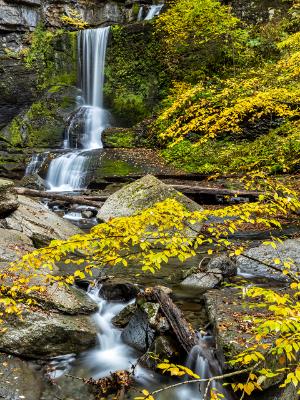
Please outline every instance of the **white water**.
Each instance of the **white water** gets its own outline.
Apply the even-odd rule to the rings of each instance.
[[[109,126],[109,116],[107,111],[103,107],[103,96],[104,76],[105,58],[108,38],[110,27],[91,29],[81,31],[78,35],[78,46],[80,79],[80,83],[82,91],[82,98],[80,102],[83,106],[79,108],[71,120],[66,130],[66,137],[64,141],[64,149],[70,149],[72,144],[70,140],[72,132],[78,122],[78,117],[83,120],[80,143],[75,143],[75,148],[80,145],[87,150],[102,148],[101,134],[105,128]],[[56,191],[69,191],[75,189],[79,189],[84,187],[86,174],[86,167],[88,160],[88,155],[83,151],[76,150],[70,153],[64,154],[51,161],[48,172],[47,181],[51,190]]]
[[[95,379],[109,375],[111,372],[119,370],[130,370],[132,364],[136,362],[137,356],[134,350],[123,342],[121,338],[121,330],[116,328],[112,323],[112,319],[129,303],[125,303],[109,302],[99,297],[99,289],[95,288],[91,288],[88,293],[91,298],[98,304],[99,309],[98,313],[94,316],[94,320],[98,329],[98,344],[96,348],[86,353],[83,358],[83,362],[90,371]]]
[[[142,6],[140,6],[139,11],[137,17],[137,21],[142,21],[143,19],[143,11],[144,7]]]
[[[110,302],[105,300],[99,296],[99,288],[92,286],[88,291],[89,297],[98,304],[98,311],[94,316],[94,321],[98,329],[97,342],[96,347],[82,354],[80,358],[80,371],[85,370],[85,376],[91,377],[97,379],[108,376],[113,372],[121,370],[131,371],[132,366],[135,366],[134,371],[134,380],[139,388],[145,388],[152,391],[163,386],[163,385],[172,383],[172,381],[162,383],[160,375],[150,370],[141,367],[137,362],[140,355],[132,348],[123,342],[121,335],[122,331],[112,324],[112,319],[125,307],[131,303]],[[189,354],[185,365],[202,378],[206,379],[212,376],[220,375],[222,371],[214,355],[212,343],[212,337],[207,336],[199,339],[199,344],[194,347]],[[164,392],[156,396],[157,400],[202,400],[207,384],[202,384],[185,385]],[[72,364],[76,362],[73,354],[67,356],[57,357],[51,362],[51,371],[50,375],[52,379],[57,379],[72,368]],[[211,388],[216,388],[219,392],[225,395],[226,400],[232,400],[231,395],[223,388],[221,383],[217,382],[212,384]]]
[[[86,169],[85,167],[88,161],[87,157],[80,151],[63,154],[51,161],[48,172],[47,177],[47,181],[49,185],[51,191],[70,191],[81,188],[84,184],[86,175]]]
[[[158,5],[151,5],[149,10],[145,18],[145,20],[150,20],[154,18],[154,17],[159,15],[164,5],[165,4],[160,4]]]
[[[83,100],[83,104],[88,107],[85,119],[85,133],[87,137],[85,148],[88,149],[102,148],[101,134],[108,124],[107,117],[107,111],[103,109],[103,98],[104,76],[105,59],[110,26],[105,28],[82,30],[78,36],[78,46],[81,55],[80,59],[81,83],[82,94]]]

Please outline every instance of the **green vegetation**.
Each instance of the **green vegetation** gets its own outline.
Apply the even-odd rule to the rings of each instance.
[[[31,45],[27,50],[25,54],[24,60],[28,68],[34,69],[38,75],[38,81],[40,89],[44,89],[53,86],[58,86],[75,85],[77,77],[77,32],[67,32],[62,29],[59,29],[53,32],[46,29],[41,23],[31,35]]]
[[[295,133],[288,134],[290,128],[285,125],[280,128],[258,138],[252,141],[240,140],[241,141],[219,140],[208,139],[205,143],[199,144],[193,144],[188,140],[184,140],[179,143],[169,147],[162,152],[165,159],[177,167],[182,168],[190,172],[194,172],[205,174],[242,172],[246,172],[256,169],[260,169],[270,173],[277,173],[292,172],[300,168],[300,150],[299,123],[298,125],[298,131],[294,131],[296,128],[290,130]]]
[[[173,82],[173,87],[168,96],[163,100],[159,114],[153,128],[161,145],[167,149],[162,152],[168,161],[189,171],[206,173],[244,171],[261,168],[271,173],[295,171],[299,169],[299,146],[300,140],[299,123],[300,115],[299,110],[300,44],[298,8],[293,7],[285,18],[257,27],[247,27],[247,31],[241,28],[241,22],[230,15],[229,10],[219,4],[216,13],[212,11],[214,7],[214,1],[180,0],[157,21],[157,29],[164,32],[167,59],[170,68],[181,81]],[[225,57],[223,66],[215,59],[213,68],[207,68],[210,64],[201,64],[199,56],[206,51],[215,56],[213,43],[219,43],[217,47]],[[208,17],[211,22],[208,29],[200,16],[201,12]],[[229,40],[235,50],[230,62]],[[189,73],[190,65],[195,73]],[[180,61],[176,66],[176,56]],[[180,66],[181,60],[185,67]],[[190,52],[191,40],[193,44]],[[195,68],[198,59],[199,65]]]
[[[168,78],[160,60],[161,51],[161,46],[154,33],[151,24],[134,24],[126,27],[116,26],[111,27],[112,37],[107,51],[106,66],[106,79],[104,89],[107,101],[107,106],[112,109],[119,125],[131,126],[152,113],[154,108],[163,97],[167,86]]]
[[[22,115],[15,117],[6,130],[6,134],[12,146],[17,147],[58,147],[62,139],[65,126],[65,118],[74,108],[75,103],[74,92],[66,91],[66,88],[55,88],[40,100],[33,103],[29,109]]]

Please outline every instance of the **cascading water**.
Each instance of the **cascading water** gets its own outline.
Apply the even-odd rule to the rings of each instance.
[[[159,15],[164,5],[165,4],[159,4],[157,5],[151,5],[149,10],[145,18],[145,20],[150,20],[154,18],[154,17]]]
[[[108,124],[108,117],[107,112],[103,107],[103,98],[104,76],[105,58],[108,38],[110,27],[80,31],[78,37],[78,49],[81,54],[79,67],[80,69],[82,95],[84,107],[86,107],[85,118],[85,139],[84,148],[89,149],[102,148],[101,134]]]
[[[108,376],[113,372],[123,370],[130,371],[134,364],[134,379],[139,388],[146,388],[151,391],[162,386],[161,378],[159,374],[144,368],[140,366],[138,362],[140,354],[124,342],[121,335],[122,331],[114,326],[112,322],[113,318],[120,313],[123,308],[127,306],[130,302],[125,303],[113,301],[107,301],[99,296],[99,288],[95,286],[91,286],[88,291],[89,297],[98,304],[98,311],[94,316],[95,323],[98,328],[98,343],[95,348],[84,353],[80,358],[80,370],[84,369],[86,376],[96,379]],[[189,354],[185,365],[204,379],[223,374],[214,354],[213,345],[213,339],[210,335],[199,338],[199,344],[193,347]],[[155,397],[159,400],[192,400],[202,400],[206,389],[206,383],[183,385],[167,391],[163,392]],[[51,366],[51,379],[57,379],[72,368],[71,366],[76,360],[72,355],[67,356],[58,357],[52,361]],[[223,394],[227,400],[233,400],[231,394],[223,387],[221,382],[213,382],[210,389],[215,388],[218,392]],[[135,397],[134,392],[132,397],[127,397],[131,399]]]
[[[80,87],[82,91],[81,103],[82,105],[73,115],[66,130],[66,136],[64,142],[64,148],[67,149],[82,147],[86,150],[102,148],[101,134],[105,128],[109,126],[109,112],[103,108],[103,96],[104,76],[105,58],[110,26],[105,28],[91,29],[81,31],[78,35],[78,50],[79,60],[78,64],[80,79]],[[51,161],[47,177],[47,181],[51,190],[69,190],[83,188],[85,181],[86,171],[89,155],[86,151],[75,150],[62,155]],[[80,137],[77,141],[71,140],[74,127],[78,125],[78,118],[82,120]]]

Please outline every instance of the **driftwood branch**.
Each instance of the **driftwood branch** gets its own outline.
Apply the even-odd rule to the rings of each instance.
[[[57,200],[69,203],[70,204],[76,204],[85,205],[93,207],[100,208],[102,205],[102,203],[98,201],[91,200],[84,196],[80,196],[66,195],[64,194],[51,192],[35,190],[26,188],[19,187],[15,187],[14,190],[17,194],[31,197],[35,197],[51,199]]]
[[[205,195],[214,196],[223,196],[236,197],[249,198],[250,200],[254,200],[258,198],[260,192],[256,191],[236,190],[231,190],[223,188],[209,187],[194,185],[173,184],[172,187],[182,193],[187,194],[197,194],[205,196]]]
[[[196,333],[190,325],[186,320],[182,314],[181,310],[177,307],[168,295],[158,288],[152,288],[146,290],[146,296],[158,302],[161,310],[167,319],[173,330],[173,331],[182,347],[188,354],[194,346],[198,344],[198,339]]]

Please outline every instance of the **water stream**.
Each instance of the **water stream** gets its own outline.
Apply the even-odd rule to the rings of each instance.
[[[73,355],[61,357],[58,357],[52,361],[52,367],[51,378],[58,381],[66,373],[70,372],[74,375],[81,375],[98,379],[104,377],[109,376],[111,372],[122,370],[130,371],[134,365],[134,386],[138,389],[147,388],[150,392],[160,387],[164,384],[179,382],[168,377],[163,377],[155,372],[141,366],[138,361],[141,354],[126,344],[122,339],[122,330],[117,328],[113,325],[112,320],[125,307],[134,301],[127,302],[109,301],[105,300],[99,296],[99,288],[95,286],[91,286],[88,291],[88,296],[98,304],[98,311],[93,318],[98,330],[97,343],[96,347],[82,354],[76,359]],[[202,378],[208,378],[212,376],[221,374],[221,369],[215,357],[213,349],[213,338],[210,336],[199,337],[199,344],[192,349],[186,360],[186,366],[198,374]],[[201,400],[206,388],[206,384],[194,384],[192,385],[184,385],[170,391],[163,392],[158,396],[155,397],[159,400],[167,400],[171,398],[174,400]],[[220,393],[226,394],[226,399],[230,400],[231,396],[227,393],[220,383],[216,383],[211,387],[215,387]],[[133,391],[127,398],[132,399],[138,394]]]
[[[89,154],[87,150],[90,150],[102,148],[101,135],[105,128],[109,126],[110,116],[108,111],[104,109],[103,104],[104,69],[107,44],[109,35],[110,27],[90,29],[79,32],[78,37],[78,67],[80,79],[79,85],[81,90],[81,97],[77,100],[78,108],[71,118],[66,129],[66,136],[64,140],[64,148],[69,149],[66,153],[59,156],[52,160],[49,167],[47,178],[47,182],[51,190],[58,191],[67,191],[84,187],[87,170],[87,165],[89,161]],[[75,129],[79,124],[80,134],[74,133]]]

